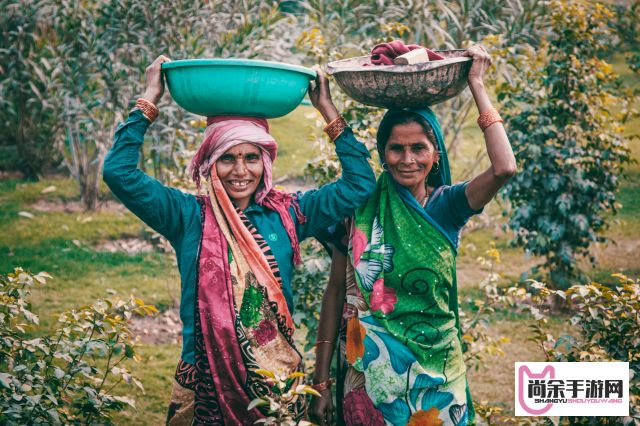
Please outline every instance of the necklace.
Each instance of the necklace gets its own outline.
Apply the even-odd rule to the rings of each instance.
[[[425,207],[427,202],[429,198],[430,192],[428,187],[426,190],[426,194],[422,202],[421,203],[422,208],[424,208]]]
[[[431,188],[425,185],[427,192],[427,193],[424,197],[424,198],[420,204],[424,209],[427,204],[427,201],[429,201],[429,195],[431,195]]]

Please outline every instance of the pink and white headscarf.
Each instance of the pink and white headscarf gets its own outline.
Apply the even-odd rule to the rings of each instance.
[[[302,224],[307,220],[300,210],[297,199],[283,191],[277,190],[273,187],[272,166],[277,154],[277,143],[269,133],[269,127],[266,119],[252,117],[232,116],[217,116],[208,118],[203,142],[190,163],[190,173],[199,190],[201,185],[201,176],[207,179],[211,178],[211,169],[222,155],[234,146],[245,143],[252,143],[261,149],[264,168],[262,182],[257,191],[254,198],[256,203],[278,212],[292,244],[295,264],[301,264],[300,248],[292,217],[287,210],[293,205],[297,220]]]

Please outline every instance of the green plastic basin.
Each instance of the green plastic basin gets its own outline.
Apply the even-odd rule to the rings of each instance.
[[[288,114],[300,104],[307,90],[309,81],[316,78],[316,72],[305,67],[269,61],[236,59],[192,59],[173,61],[161,64],[165,75],[169,92],[178,105],[190,112],[205,116],[228,115],[237,115],[274,118]]]

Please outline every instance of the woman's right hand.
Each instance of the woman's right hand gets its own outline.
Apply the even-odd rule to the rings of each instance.
[[[161,69],[161,63],[172,61],[166,56],[160,54],[146,69],[146,88],[142,97],[156,105],[157,105],[164,92],[164,82]]]
[[[320,392],[321,396],[319,397],[313,397],[309,410],[310,419],[315,423],[321,426],[333,425],[335,421],[334,418],[334,408],[332,395],[330,387]]]

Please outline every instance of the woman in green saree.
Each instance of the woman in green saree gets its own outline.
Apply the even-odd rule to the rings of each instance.
[[[320,425],[334,422],[330,388],[329,366],[340,315],[343,319],[339,342],[341,356],[338,393],[340,425],[392,425],[396,426],[465,425],[472,421],[474,413],[467,382],[459,326],[455,260],[460,230],[472,215],[480,212],[515,172],[515,159],[499,115],[492,107],[483,83],[483,76],[492,61],[482,46],[474,46],[466,53],[474,59],[469,75],[469,85],[480,114],[478,123],[484,132],[490,167],[470,181],[452,185],[440,124],[431,110],[394,110],[387,112],[380,125],[377,136],[377,145],[384,171],[378,179],[376,192],[345,226],[346,236],[334,252],[330,284],[324,296],[317,344],[317,362],[314,382],[323,395],[312,403],[311,414]]]

